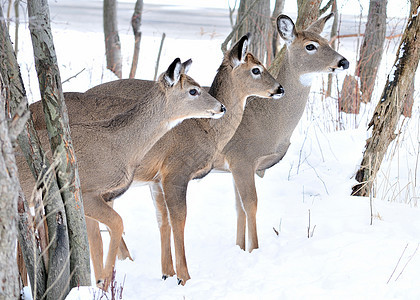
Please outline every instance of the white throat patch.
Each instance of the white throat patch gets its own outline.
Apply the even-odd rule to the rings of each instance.
[[[315,77],[318,73],[314,73],[316,72],[312,73],[308,73],[300,75],[300,82],[303,86],[310,87],[312,84],[312,82]]]

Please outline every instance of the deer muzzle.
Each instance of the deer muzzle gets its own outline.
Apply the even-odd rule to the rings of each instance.
[[[275,92],[270,94],[270,97],[276,100],[281,98],[284,94],[284,89],[280,84],[277,89],[276,88]]]

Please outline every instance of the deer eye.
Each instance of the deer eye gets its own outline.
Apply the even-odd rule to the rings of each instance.
[[[193,96],[196,96],[198,93],[197,89],[194,88],[189,90],[189,94]]]
[[[254,68],[250,71],[255,75],[257,75],[261,74],[261,72],[259,68]]]
[[[305,46],[306,50],[311,51],[313,51],[317,49],[315,45],[313,44],[309,44]]]

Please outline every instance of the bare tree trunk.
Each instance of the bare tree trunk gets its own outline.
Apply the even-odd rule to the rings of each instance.
[[[21,288],[28,286],[28,273],[25,264],[22,249],[20,242],[18,242],[17,247],[17,261],[18,269],[20,277],[22,283],[22,287]]]
[[[382,57],[386,31],[386,14],[387,0],[370,0],[368,19],[362,44],[359,53],[359,60],[354,74],[360,78],[360,87],[362,96],[361,100],[366,103],[370,102],[375,83],[377,73]]]
[[[273,28],[270,17],[271,17],[270,10],[270,0],[258,0],[258,2],[251,10],[241,25],[239,25],[236,35],[232,42],[233,44],[249,31],[251,34],[250,51],[259,59],[269,65],[271,64],[274,56],[272,50],[272,41],[271,37],[273,36]],[[241,0],[238,10],[236,23],[238,25],[244,15],[248,11],[254,0]]]
[[[134,78],[136,73],[138,63],[140,47],[141,37],[141,32],[140,30],[142,18],[143,4],[143,0],[137,0],[135,6],[134,12],[132,16],[131,22],[133,30],[135,41],[134,46],[133,59],[131,68],[129,78]]]
[[[360,110],[360,91],[359,84],[357,80],[354,76],[350,75],[346,75],[342,85],[341,94],[338,99],[338,108],[339,112],[358,114]]]
[[[411,84],[408,88],[405,99],[404,100],[404,104],[402,114],[404,117],[408,117],[411,118],[412,114],[412,109],[414,102],[414,93],[415,89],[414,84],[414,79]]]
[[[107,68],[113,72],[118,78],[122,79],[122,66],[121,49],[121,45],[118,32],[116,6],[116,0],[104,0],[103,13],[103,20],[105,40],[105,44],[107,64]]]
[[[232,30],[226,38],[222,44],[221,47],[222,52],[225,53],[227,50],[227,46],[230,41],[235,39],[235,36],[237,36],[237,32],[242,24],[246,21],[246,19],[251,12],[253,10],[260,0],[254,0],[249,6],[246,12],[243,13],[242,17],[237,19],[235,26],[233,26]],[[235,1],[235,5],[236,7],[236,3]]]
[[[17,299],[20,293],[19,288],[19,278],[16,260],[16,243],[18,234],[17,225],[17,204],[19,185],[17,170],[12,144],[16,141],[17,136],[22,130],[29,115],[27,111],[21,110],[21,115],[15,116],[12,122],[7,122],[5,109],[6,99],[6,90],[1,74],[0,76],[0,141],[1,145],[0,150],[1,153],[0,158],[0,298],[5,299]]]
[[[322,0],[315,0],[311,1],[307,0],[297,0],[298,12],[298,16],[296,22],[296,26],[298,30],[306,29],[308,27],[313,23],[319,18],[320,8],[320,7]]]
[[[335,37],[337,35],[338,23],[338,10],[336,0],[332,0],[332,6],[331,11],[334,12],[334,18],[331,30],[330,38],[332,39],[331,43],[331,47],[335,50],[337,50],[337,43]],[[330,97],[332,93],[332,84],[333,74],[328,74],[328,81],[327,86],[326,97]]]
[[[18,46],[19,28],[19,0],[15,0],[14,4],[15,16],[15,53],[17,57],[18,51]]]
[[[27,202],[24,198],[22,192],[20,192],[18,203],[18,218],[19,242],[21,246],[25,265],[27,269],[32,290],[33,299],[41,299],[44,297],[47,290],[47,273],[42,259],[41,258],[41,254],[35,238],[35,231]]]
[[[275,6],[273,11],[271,19],[273,27],[273,36],[272,43],[273,51],[272,49],[274,56],[280,49],[279,50],[280,43],[280,39],[277,30],[276,18],[283,12],[285,3],[285,0],[276,0],[275,2]]]
[[[33,299],[40,299],[44,296],[46,289],[47,276],[44,264],[40,257],[39,249],[35,247],[36,243],[31,219],[28,213],[27,205],[24,199],[19,197],[18,209],[19,213],[18,225],[19,231],[19,238],[32,289]],[[4,20],[2,10],[0,5],[0,52],[1,56],[0,65],[0,72],[5,84],[7,90],[6,97],[13,116],[22,106],[26,106],[28,112],[26,93],[23,84],[19,68],[10,38]],[[25,155],[32,170],[41,172],[43,164],[42,158],[44,153],[39,147],[39,142],[35,143],[38,139],[31,120],[29,120],[23,133],[19,135],[18,140],[21,147],[24,151]],[[59,201],[62,203],[60,197]]]
[[[420,57],[420,40],[419,36],[420,28],[419,12],[420,0],[412,0],[408,22],[403,35],[392,71],[389,75],[380,99],[373,116],[369,124],[369,128],[373,126],[372,135],[367,141],[366,147],[360,167],[356,174],[356,179],[359,183],[352,188],[352,195],[363,196],[369,196],[371,191],[369,187],[375,178],[389,145],[396,137],[395,131],[404,105],[404,100],[414,79]]]
[[[67,224],[70,244],[70,275],[71,273],[70,288],[82,285],[90,285],[90,260],[85,219],[76,159],[70,135],[70,129],[68,123],[68,116],[61,85],[61,81],[51,32],[48,3],[47,1],[37,1],[29,0],[28,5],[28,11],[33,48],[41,95],[51,147],[53,154],[59,161],[55,171],[58,184],[65,206],[65,215],[57,211],[56,218],[57,230],[55,239],[58,246],[66,243]],[[57,256],[57,259],[66,261],[68,257],[60,257],[67,254],[65,247],[60,247],[50,257]],[[69,276],[65,272],[63,277]],[[53,266],[49,269],[53,271]]]

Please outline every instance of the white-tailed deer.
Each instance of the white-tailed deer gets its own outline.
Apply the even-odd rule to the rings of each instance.
[[[123,231],[123,223],[121,218],[107,202],[124,193],[129,187],[133,180],[134,172],[149,148],[171,128],[183,120],[189,118],[199,117],[204,118],[219,118],[224,114],[225,110],[224,106],[200,87],[193,79],[183,73],[184,67],[192,63],[188,60],[183,66],[178,57],[147,93],[140,93],[134,105],[109,120],[83,123],[71,123],[71,133],[78,164],[85,212],[91,253],[96,279],[105,290],[110,282],[118,248]],[[25,194],[28,200],[35,182],[23,157],[17,156],[20,178]],[[99,233],[88,229],[92,228],[97,229],[97,220],[109,228],[111,237],[105,267],[103,263],[102,240],[98,240]],[[85,96],[99,102],[118,101],[125,97],[124,90],[115,91],[116,98],[105,93]],[[49,144],[46,130],[38,130],[41,142],[44,147]]]
[[[176,267],[179,283],[184,284],[190,278],[187,267],[184,248],[184,230],[186,215],[186,194],[188,182],[192,179],[205,176],[212,168],[215,155],[222,150],[234,133],[241,120],[247,97],[253,95],[266,98],[277,99],[283,95],[283,89],[258,60],[251,54],[247,52],[248,36],[244,36],[225,55],[210,89],[209,93],[218,99],[225,105],[227,110],[225,116],[219,120],[210,123],[208,119],[200,119],[186,120],[166,134],[155,144],[140,163],[134,175],[134,181],[149,182],[156,207],[161,239],[162,278],[175,275],[171,252],[171,224],[174,234],[176,257]],[[114,101],[110,102],[107,97],[105,104],[100,101],[93,101],[74,93],[66,95],[66,102],[69,114],[70,123],[80,120],[91,120],[106,118],[134,102],[139,91],[131,80],[119,80],[100,85],[85,92],[85,96],[94,96],[100,92],[112,95],[119,91],[124,91],[126,97],[122,102]],[[88,229],[92,240],[101,241],[99,229],[97,222],[90,222]],[[90,244],[101,246],[101,242],[93,242]],[[40,107],[34,113],[41,114]],[[145,87],[151,85],[147,82],[143,82]],[[85,109],[82,114],[79,109]],[[92,252],[92,257],[97,255]]]
[[[321,37],[320,34],[326,22],[333,14],[320,19],[304,31],[297,31],[293,22],[288,16],[280,15],[277,19],[277,25],[280,36],[286,41],[287,51],[281,65],[277,80],[282,83],[286,91],[283,102],[268,102],[261,99],[253,99],[247,106],[242,120],[234,135],[218,158],[215,168],[221,170],[231,171],[234,179],[237,215],[237,238],[236,243],[245,251],[245,239],[246,227],[248,231],[248,251],[258,248],[258,243],[256,223],[257,199],[254,174],[263,175],[265,170],[279,162],[285,154],[290,144],[290,138],[304,111],[311,86],[311,79],[318,73],[331,73],[348,68],[349,62],[329,46],[328,41]]]
[[[187,266],[184,245],[184,231],[187,210],[186,205],[186,197],[188,182],[193,179],[205,176],[213,167],[215,155],[222,150],[234,133],[241,120],[247,97],[253,95],[261,97],[278,99],[284,94],[283,89],[264,67],[251,53],[247,53],[248,36],[244,36],[226,53],[215,78],[208,92],[218,99],[226,106],[227,112],[223,118],[215,122],[203,119],[187,120],[163,136],[145,156],[134,177],[135,181],[149,181],[152,195],[156,208],[157,216],[161,237],[161,258],[163,279],[175,275],[172,259],[171,248],[171,227],[173,233],[176,262],[176,272],[178,279],[178,283],[184,285],[190,277]]]

